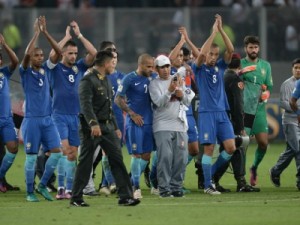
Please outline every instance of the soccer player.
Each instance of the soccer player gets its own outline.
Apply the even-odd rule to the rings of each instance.
[[[259,192],[260,189],[251,186],[247,184],[245,177],[245,163],[246,165],[245,154],[246,148],[248,147],[246,144],[242,145],[243,140],[241,137],[242,135],[245,140],[250,137],[247,136],[244,128],[244,113],[243,108],[244,104],[243,99],[243,82],[239,76],[239,72],[241,65],[241,59],[239,54],[233,54],[231,61],[228,65],[228,69],[224,73],[224,80],[225,90],[229,105],[230,109],[228,112],[229,117],[232,123],[235,135],[240,137],[236,139],[236,146],[237,148],[232,157],[230,161],[222,167],[214,174],[213,178],[216,188],[219,192],[229,192],[231,189],[226,189],[222,187],[219,183],[219,181],[228,168],[230,162],[232,166],[234,177],[237,183],[236,192]],[[221,144],[220,148],[221,152],[223,150],[223,146]]]
[[[219,71],[227,67],[227,65],[221,62],[217,62],[219,55],[219,47],[212,42],[219,31],[226,46],[226,50],[224,54],[224,59],[226,63],[229,63],[234,49],[232,44],[222,27],[222,20],[221,16],[217,14],[215,17],[215,21],[212,29],[212,33],[202,46],[200,53],[192,67],[195,75],[199,91],[200,99],[198,122],[199,138],[201,145],[204,145],[204,153],[202,159],[202,165],[204,176],[204,193],[213,195],[220,194],[211,183],[212,174],[225,163],[230,160],[231,157],[236,148],[235,145],[233,128],[226,111],[229,109],[224,87],[223,75]],[[212,167],[212,158],[214,147],[218,140],[220,142],[224,145],[224,151],[222,151],[214,165]]]
[[[153,148],[153,143],[152,120],[153,119],[150,96],[148,87],[152,78],[152,74],[154,67],[154,61],[153,57],[147,54],[141,54],[138,59],[138,69],[126,75],[123,79],[119,87],[116,95],[115,102],[121,109],[127,113],[126,118],[126,131],[125,135],[127,148],[129,153],[131,156],[131,177],[134,188],[134,197],[138,199],[142,198],[140,186],[140,177],[150,159]]]
[[[271,180],[275,187],[280,187],[280,176],[284,169],[288,167],[293,158],[295,158],[297,171],[296,178],[297,178],[296,185],[299,191],[300,189],[300,134],[300,128],[298,124],[297,116],[293,110],[294,109],[297,113],[295,106],[293,109],[292,108],[289,103],[293,91],[294,89],[296,94],[295,83],[300,80],[300,58],[296,58],[292,63],[292,76],[283,82],[280,89],[280,105],[284,110],[282,117],[283,131],[285,135],[286,141],[286,148],[283,153],[281,153],[277,162],[270,170],[270,176]],[[299,109],[300,102],[295,101],[295,105]],[[298,86],[298,99],[299,97],[299,88]],[[298,116],[300,114],[298,111]]]
[[[53,120],[59,132],[63,149],[63,156],[60,160],[58,166],[58,192],[56,196],[56,199],[60,200],[65,198],[70,200],[76,161],[78,147],[80,143],[79,136],[79,121],[78,116],[80,111],[78,90],[79,82],[88,68],[92,65],[97,51],[94,47],[81,33],[78,24],[74,21],[72,21],[69,26],[67,26],[64,38],[58,43],[62,50],[62,59],[51,71],[49,78],[53,94],[52,114]],[[71,28],[77,38],[81,41],[87,52],[86,56],[76,61],[78,53],[78,48],[75,42],[72,41]],[[55,51],[51,51],[50,56],[55,58],[60,57]],[[64,180],[66,174],[66,186]]]
[[[241,60],[243,79],[245,85],[244,92],[244,102],[248,104],[244,104],[245,120],[245,128],[247,123],[252,123],[252,122],[249,122],[249,115],[253,115],[251,120],[255,119],[254,120],[251,130],[245,129],[248,135],[255,135],[255,138],[258,145],[256,150],[255,155],[254,161],[250,169],[250,184],[254,187],[257,183],[257,169],[259,165],[263,159],[267,149],[268,145],[268,128],[266,112],[266,102],[270,95],[270,91],[272,90],[273,84],[270,64],[266,61],[258,57],[259,52],[260,48],[260,42],[257,36],[246,36],[244,39],[244,49],[247,56]]]
[[[11,106],[9,86],[9,80],[17,66],[19,61],[16,55],[12,49],[7,45],[4,38],[2,34],[0,34],[0,44],[4,49],[8,55],[10,60],[10,64],[8,66],[2,67],[3,63],[2,56],[0,53],[0,67],[1,65],[0,72],[0,138],[6,146],[7,150],[0,164],[0,192],[6,192],[7,188],[5,180],[5,175],[13,163],[15,158],[18,151],[18,141],[14,123],[11,110]]]
[[[62,154],[60,150],[60,137],[51,117],[51,104],[50,87],[48,79],[49,74],[49,70],[53,68],[58,61],[61,53],[60,49],[56,41],[51,37],[46,28],[46,20],[44,16],[40,16],[34,23],[34,34],[25,51],[25,55],[20,66],[19,72],[22,80],[22,84],[25,94],[25,116],[21,128],[26,155],[25,166],[25,172],[27,195],[27,201],[31,202],[35,202],[39,201],[34,192],[34,184],[35,164],[40,146],[42,143],[44,149],[49,151],[51,154],[45,166],[45,170],[37,189],[40,194],[44,196],[44,198],[53,202],[53,198],[49,193],[46,186],[49,179],[53,173]],[[34,46],[41,32],[44,35],[56,53],[56,57],[51,57],[43,64],[44,56],[42,49]]]

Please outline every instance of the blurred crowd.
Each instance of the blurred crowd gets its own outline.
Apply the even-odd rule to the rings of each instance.
[[[252,7],[260,7],[264,6],[269,7],[280,7],[287,6],[300,7],[300,0],[134,0],[136,1],[128,0],[57,0],[53,1],[45,0],[0,0],[0,8],[24,8],[33,7],[48,8],[48,7],[64,9],[77,8],[88,5],[90,7],[179,7],[177,6],[184,7],[184,6],[191,7],[229,7],[242,5]]]

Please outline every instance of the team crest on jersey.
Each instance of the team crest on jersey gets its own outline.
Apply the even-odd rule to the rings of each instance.
[[[216,65],[215,68],[214,68],[217,73],[219,70],[219,69]]]
[[[26,148],[28,151],[31,147],[31,143],[30,142],[26,144]]]
[[[137,144],[133,143],[132,146],[132,150],[135,151],[137,150]]]
[[[118,92],[122,92],[123,88],[123,85],[120,84],[118,87],[118,91],[117,89]]]
[[[117,79],[117,84],[120,85],[121,81],[121,79]]]
[[[72,69],[76,75],[78,72],[78,67],[77,66],[73,66]]]
[[[41,75],[45,75],[45,70],[42,68],[40,68],[39,72]]]
[[[2,73],[0,73],[0,79],[4,79],[4,74]]]
[[[265,76],[266,74],[266,70],[262,68],[261,71],[262,76]]]

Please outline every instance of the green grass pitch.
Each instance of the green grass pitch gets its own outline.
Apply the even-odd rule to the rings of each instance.
[[[197,179],[193,162],[188,166],[186,176],[185,187],[191,189],[192,193],[186,194],[184,198],[176,198],[162,199],[156,196],[150,195],[150,190],[146,187],[142,177],[141,181],[143,198],[141,204],[135,207],[122,207],[117,205],[116,195],[84,198],[92,207],[84,208],[69,207],[69,202],[65,200],[49,202],[45,200],[39,195],[40,202],[34,203],[28,203],[25,199],[24,166],[25,154],[21,148],[14,164],[7,175],[8,181],[21,187],[21,192],[14,192],[0,193],[0,224],[17,225],[91,225],[95,224],[102,225],[126,224],[131,225],[154,225],[158,224],[167,225],[213,225],[257,225],[296,225],[300,224],[300,193],[295,186],[296,180],[296,169],[294,160],[281,177],[281,188],[276,188],[271,184],[268,171],[274,165],[285,146],[284,144],[271,143],[266,155],[258,170],[258,185],[262,191],[258,193],[235,193],[236,184],[231,173],[226,173],[221,182],[224,187],[232,189],[231,193],[212,196],[204,194],[202,190],[197,190]],[[247,172],[253,160],[255,145],[251,144],[247,153]],[[124,148],[123,153],[127,166],[131,160]],[[96,184],[100,183],[100,166],[96,173]]]

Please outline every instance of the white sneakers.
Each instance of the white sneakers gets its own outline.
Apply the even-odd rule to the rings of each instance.
[[[134,199],[139,199],[143,198],[141,193],[141,189],[137,189],[135,190],[133,195]]]

